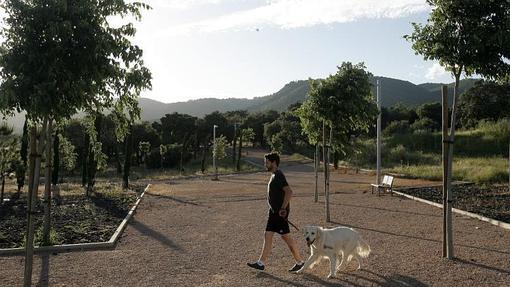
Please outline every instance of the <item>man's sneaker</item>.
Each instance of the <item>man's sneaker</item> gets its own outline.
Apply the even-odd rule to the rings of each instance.
[[[304,263],[298,264],[296,263],[292,268],[287,271],[291,272],[295,272],[301,269],[304,265]]]
[[[265,266],[263,265],[261,265],[256,262],[252,263],[247,263],[248,266],[255,269],[260,270],[264,270]]]

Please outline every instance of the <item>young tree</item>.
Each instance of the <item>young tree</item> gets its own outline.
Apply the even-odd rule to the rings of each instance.
[[[375,120],[377,110],[373,96],[371,92],[369,79],[371,75],[362,62],[355,65],[349,62],[344,62],[338,68],[338,72],[321,81],[312,81],[309,96],[298,110],[303,130],[308,136],[310,143],[314,144],[320,141],[322,131],[324,151],[325,175],[325,197],[326,221],[330,221],[329,204],[329,184],[327,166],[328,157],[326,155],[329,145],[335,151],[345,154],[350,151],[348,147],[352,136],[369,131]],[[326,144],[326,134],[329,134],[329,144]]]
[[[226,152],[227,142],[228,144],[227,138],[223,135],[220,136],[216,138],[216,142],[214,146],[213,153],[216,158],[220,160],[225,158],[226,156]]]
[[[448,231],[443,232],[448,244],[443,246],[443,257],[453,258],[451,218],[451,182],[453,155],[453,145],[455,138],[457,97],[460,78],[463,73],[470,75],[474,73],[492,79],[496,79],[508,74],[510,70],[510,63],[506,60],[510,59],[510,6],[510,1],[504,0],[483,1],[455,0],[426,0],[432,9],[426,25],[412,23],[414,30],[412,34],[404,36],[408,41],[413,42],[413,48],[417,54],[421,54],[427,60],[437,60],[444,67],[451,72],[455,79],[455,84],[451,117],[451,126],[447,141],[447,166],[445,190],[449,197],[445,200],[447,205],[446,224]]]

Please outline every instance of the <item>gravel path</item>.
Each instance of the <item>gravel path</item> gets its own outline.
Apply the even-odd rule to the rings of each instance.
[[[351,271],[339,274],[338,278],[327,280],[329,264],[325,261],[304,275],[289,274],[286,270],[294,263],[290,253],[281,239],[276,237],[273,251],[264,273],[248,269],[246,262],[256,260],[261,248],[267,209],[265,196],[269,174],[265,173],[220,177],[220,181],[202,180],[184,180],[154,184],[139,207],[133,221],[129,225],[115,250],[35,256],[33,281],[36,286],[464,286],[510,286],[510,231],[472,219],[454,216],[454,236],[456,260],[450,261],[441,258],[441,234],[442,210],[422,203],[387,195],[379,197],[370,193],[368,183],[373,181],[373,175],[332,173],[331,190],[331,224],[324,224],[324,205],[322,196],[318,203],[313,203],[314,176],[310,164],[282,168],[295,193],[290,218],[298,227],[310,224],[329,225],[349,225],[358,230],[372,247],[372,254],[366,259],[362,270],[354,271],[354,264],[350,266]],[[0,286],[18,286],[22,285],[23,256],[13,257],[0,257]],[[293,231],[293,236],[298,242],[304,256],[309,253],[300,233]],[[423,181],[396,179],[395,186],[427,184]]]

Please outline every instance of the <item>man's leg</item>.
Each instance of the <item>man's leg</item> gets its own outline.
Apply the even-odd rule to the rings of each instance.
[[[303,260],[297,247],[297,245],[290,235],[290,233],[289,233],[282,235],[282,239],[285,241],[289,248],[296,262],[303,262]]]
[[[274,232],[270,231],[265,231],[263,247],[262,252],[259,258],[260,261],[264,262],[264,265],[267,261],[269,256],[272,249],[272,243]]]

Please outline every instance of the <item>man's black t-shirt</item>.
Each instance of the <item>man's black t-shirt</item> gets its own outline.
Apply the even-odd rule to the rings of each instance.
[[[273,213],[277,213],[283,204],[285,192],[283,191],[283,187],[288,186],[286,179],[283,173],[278,169],[272,175],[268,184],[268,203],[271,208]],[[290,202],[286,209],[289,210],[290,207]]]

